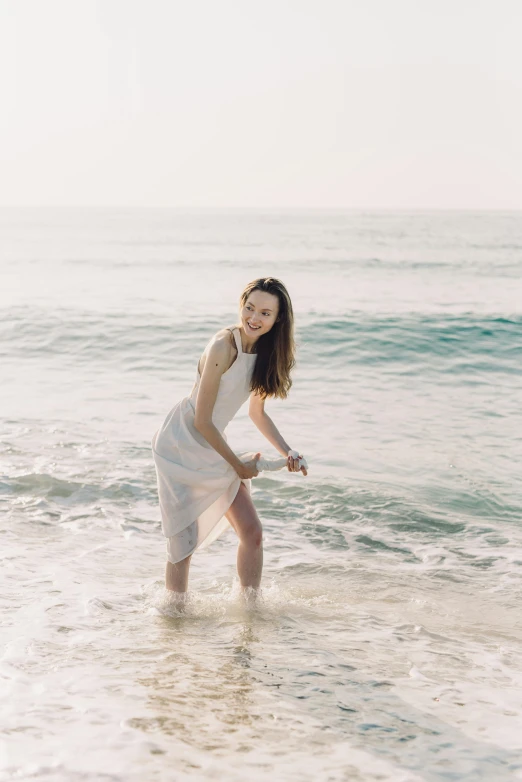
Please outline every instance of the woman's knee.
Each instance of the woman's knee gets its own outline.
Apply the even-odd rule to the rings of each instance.
[[[250,523],[243,528],[240,534],[241,542],[252,548],[259,548],[262,546],[263,538],[263,531],[261,523],[257,520]]]
[[[234,529],[241,543],[253,548],[257,548],[261,547],[263,539],[263,529],[249,493],[244,484],[241,484],[235,499],[226,515],[226,517]]]

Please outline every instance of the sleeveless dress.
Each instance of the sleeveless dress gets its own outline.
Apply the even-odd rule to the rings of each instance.
[[[201,378],[198,365],[195,383],[191,393],[176,404],[152,439],[152,448],[156,471],[163,533],[167,539],[167,559],[174,564],[199,549],[208,546],[230,525],[224,516],[238,493],[241,480],[234,469],[205,439],[195,428],[194,421],[197,395]],[[226,441],[225,428],[250,395],[250,382],[257,354],[243,353],[238,326],[230,330],[235,340],[237,356],[230,368],[222,375],[211,419]],[[244,480],[247,490],[251,490],[251,480]]]

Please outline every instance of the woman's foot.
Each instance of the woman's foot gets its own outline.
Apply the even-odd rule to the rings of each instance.
[[[171,590],[167,588],[165,591],[165,601],[168,606],[173,608],[180,613],[184,613],[187,607],[188,601],[188,592],[176,592]]]
[[[255,587],[249,586],[245,587],[241,586],[240,591],[240,598],[243,604],[246,608],[250,609],[258,607],[262,599],[262,592],[261,587]]]

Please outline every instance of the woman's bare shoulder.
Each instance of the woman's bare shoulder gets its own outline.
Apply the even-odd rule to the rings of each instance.
[[[236,354],[235,353],[237,349],[234,337],[231,328],[226,327],[221,329],[213,335],[208,344],[205,352],[207,353],[211,350],[214,352],[222,352],[228,355]]]
[[[215,333],[211,339],[211,342],[215,342],[219,341],[220,343],[229,344],[235,345],[234,337],[232,331],[232,327],[224,327]]]
[[[213,335],[206,347],[199,363],[199,370],[202,373],[208,357],[210,356],[220,364],[224,361],[226,371],[237,351],[233,335],[228,328],[223,328]]]

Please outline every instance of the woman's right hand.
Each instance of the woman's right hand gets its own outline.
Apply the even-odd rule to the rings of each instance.
[[[239,477],[243,480],[250,479],[257,476],[259,472],[256,465],[259,458],[260,458],[261,454],[259,451],[252,459],[246,462],[242,462],[241,466],[236,468],[236,471]]]

